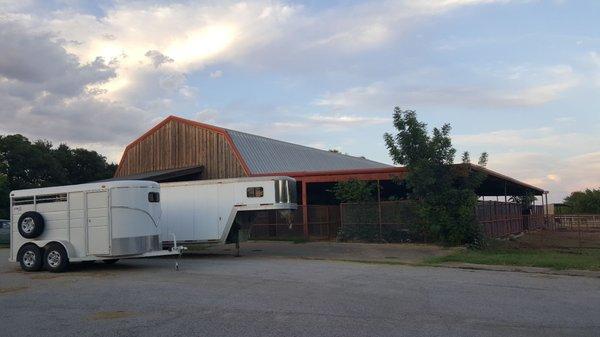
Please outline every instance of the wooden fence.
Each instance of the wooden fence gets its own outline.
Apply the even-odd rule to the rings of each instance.
[[[535,206],[530,210],[529,214],[523,214],[522,207],[517,203],[494,201],[479,201],[476,208],[476,216],[483,229],[486,236],[491,237],[504,237],[513,234],[517,234],[527,230],[532,230],[546,228],[548,224],[545,218],[543,206]]]

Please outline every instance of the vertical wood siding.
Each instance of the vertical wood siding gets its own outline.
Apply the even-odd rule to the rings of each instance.
[[[174,121],[170,121],[141,141],[135,144],[124,153],[122,162],[115,176],[119,177],[148,172],[190,167],[204,165],[203,179],[215,179],[241,177],[246,176],[244,169],[224,135],[212,130],[202,128]]]

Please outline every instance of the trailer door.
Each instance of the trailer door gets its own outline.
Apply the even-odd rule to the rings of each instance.
[[[218,202],[219,204],[218,208],[219,214],[219,223],[218,234],[221,239],[225,239],[227,236],[228,232],[227,232],[229,224],[229,217],[235,203],[235,184],[219,184],[218,198],[219,198]]]
[[[87,228],[87,239],[88,255],[105,255],[110,253],[110,236],[108,206],[108,191],[102,191],[100,192],[86,192]]]
[[[218,185],[207,184],[205,185],[200,185],[195,189],[196,193],[196,201],[195,214],[196,224],[195,229],[198,240],[202,241],[215,240],[219,238],[218,228],[219,224],[218,203]]]

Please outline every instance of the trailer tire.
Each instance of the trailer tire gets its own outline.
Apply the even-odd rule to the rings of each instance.
[[[114,264],[120,260],[118,259],[105,259],[107,260],[103,260],[102,259],[103,263],[110,265]]]
[[[44,230],[44,219],[41,214],[33,211],[28,211],[21,215],[18,221],[18,229],[20,234],[25,238],[32,239],[37,237],[41,235]]]
[[[42,250],[36,245],[32,243],[29,243],[22,246],[19,250],[17,254],[17,260],[19,261],[21,268],[25,271],[29,272],[38,271],[42,268],[43,262]]]
[[[59,243],[53,242],[46,245],[45,249],[44,258],[44,262],[46,269],[50,272],[63,272],[68,268],[69,262],[68,256],[66,251],[64,247]]]

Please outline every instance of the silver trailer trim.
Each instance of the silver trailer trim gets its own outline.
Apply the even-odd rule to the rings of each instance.
[[[113,238],[111,241],[111,256],[130,255],[134,255],[143,254],[152,251],[160,251],[161,249],[158,235],[153,235],[151,236],[130,237],[124,238]]]

